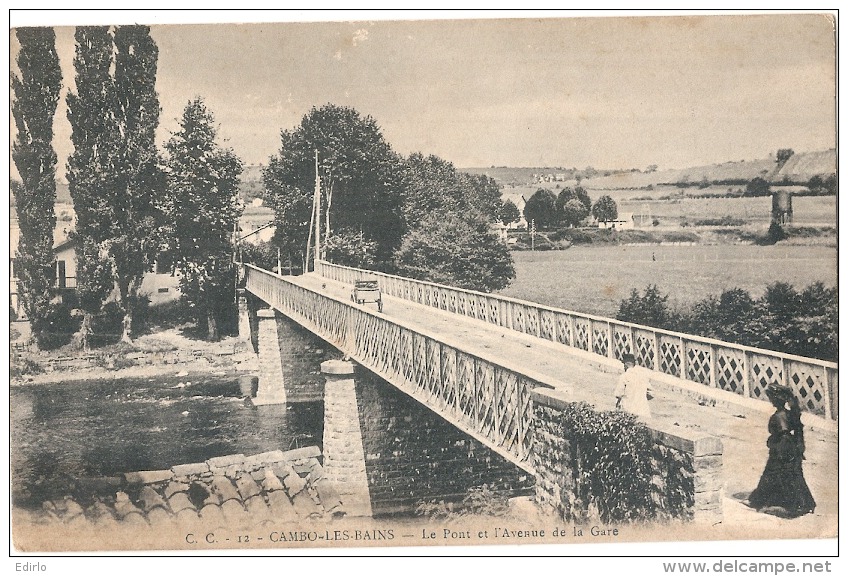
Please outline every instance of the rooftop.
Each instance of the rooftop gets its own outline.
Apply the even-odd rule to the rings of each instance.
[[[240,454],[211,458],[203,462],[177,465],[167,470],[137,471],[111,477],[77,479],[69,494],[60,499],[44,502],[36,523],[62,525],[71,528],[133,526],[157,528],[189,528],[201,524],[207,527],[258,527],[282,520],[332,519],[344,516],[346,512],[337,492],[325,477],[319,459],[320,449],[313,446],[283,452],[279,450],[247,456]]]

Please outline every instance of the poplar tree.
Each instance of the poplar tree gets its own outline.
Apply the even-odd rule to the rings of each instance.
[[[199,323],[205,320],[207,325],[207,340],[214,341],[219,339],[218,322],[222,313],[234,302],[233,283],[235,278],[232,260],[232,234],[241,212],[238,190],[239,176],[243,169],[241,160],[229,149],[222,148],[216,142],[217,133],[213,115],[206,107],[202,99],[198,97],[188,103],[180,120],[180,128],[165,145],[167,161],[168,193],[163,204],[167,222],[169,246],[174,257],[174,268],[180,272],[180,289],[184,297],[196,312]]]
[[[164,176],[155,143],[155,132],[159,122],[160,106],[155,88],[158,54],[158,49],[150,34],[150,27],[141,25],[118,26],[114,33],[115,56],[114,69],[116,140],[116,153],[111,167],[110,184],[114,186],[109,198],[114,227],[109,243],[109,254],[113,264],[117,287],[124,313],[122,341],[131,342],[133,314],[139,299],[139,289],[145,273],[151,270],[160,246],[159,229],[162,223],[159,209],[160,197],[164,189]]]
[[[15,32],[21,47],[17,57],[18,74],[10,73],[14,97],[11,108],[17,131],[12,147],[12,157],[23,181],[12,186],[20,228],[20,238],[16,255],[19,283],[19,297],[28,316],[36,339],[41,340],[47,323],[53,284],[53,232],[56,222],[54,207],[56,195],[55,174],[57,156],[53,148],[53,120],[58,102],[62,79],[55,44],[55,31],[51,28],[19,28]]]
[[[113,285],[113,268],[108,257],[108,242],[112,235],[115,221],[112,207],[115,193],[115,178],[112,168],[118,147],[115,114],[116,98],[111,70],[113,51],[113,40],[108,27],[78,27],[75,34],[76,50],[74,61],[76,91],[67,94],[68,116],[72,129],[71,137],[74,149],[67,163],[67,177],[76,215],[76,227],[72,237],[76,240],[77,282],[78,304],[84,315],[76,341],[80,348],[87,349],[92,331],[92,319],[100,310]]]

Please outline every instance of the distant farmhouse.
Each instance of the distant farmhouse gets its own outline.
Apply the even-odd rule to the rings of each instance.
[[[633,212],[625,212],[619,214],[617,219],[609,221],[597,221],[598,228],[603,229],[616,229],[620,230],[625,229],[634,229],[635,225]]]

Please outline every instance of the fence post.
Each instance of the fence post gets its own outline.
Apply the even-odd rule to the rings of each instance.
[[[824,404],[825,408],[825,417],[829,419],[836,420],[838,416],[838,390],[836,382],[831,381],[828,368],[823,365]]]
[[[479,391],[480,384],[477,377],[479,360],[476,357],[472,357],[472,383],[473,405],[472,421],[475,431],[480,431],[481,429],[479,404],[480,402],[480,389]]]
[[[710,387],[714,388],[718,387],[716,371],[716,355],[717,349],[712,343],[709,346],[710,355],[709,376],[710,381],[709,382]]]
[[[750,365],[751,355],[749,351],[743,349],[743,370],[742,393],[743,397],[749,397],[750,393]]]
[[[614,343],[612,323],[607,321],[607,329],[608,345],[607,356],[612,359],[615,359],[615,347]]]
[[[588,321],[587,348],[588,348],[587,352],[594,353],[594,322],[591,318]]]
[[[679,338],[680,346],[680,378],[684,380],[688,380],[687,367],[687,357],[686,344],[684,339],[682,336]]]

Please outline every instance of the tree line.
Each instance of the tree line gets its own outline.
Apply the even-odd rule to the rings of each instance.
[[[616,202],[608,195],[603,195],[593,204],[586,190],[580,186],[563,188],[558,195],[547,189],[539,188],[526,202],[523,214],[528,223],[533,222],[538,228],[567,227],[577,226],[591,214],[598,222],[609,222],[615,220],[618,216],[618,210]]]
[[[329,104],[312,108],[295,128],[281,132],[281,146],[262,173],[267,201],[274,210],[276,230],[273,240],[288,263],[307,269],[309,255],[303,251],[309,239],[315,181],[315,151],[318,156],[322,229],[326,237],[323,257],[338,264],[369,268],[422,280],[445,283],[488,292],[505,287],[515,275],[510,252],[491,230],[503,210],[500,188],[492,178],[460,172],[451,163],[436,156],[414,153],[405,158],[390,147],[375,119],[351,108]]]
[[[78,27],[75,32],[74,90],[66,94],[73,149],[65,167],[77,221],[71,236],[76,248],[76,305],[82,316],[76,340],[80,348],[88,348],[94,318],[103,313],[106,300],[113,294],[122,313],[121,340],[132,341],[133,320],[143,299],[140,289],[143,278],[162,254],[168,254],[174,271],[180,271],[180,291],[199,321],[206,321],[209,339],[217,339],[222,305],[229,297],[225,290],[232,285],[231,235],[241,210],[236,187],[243,163],[230,151],[217,145],[214,118],[199,96],[188,103],[162,155],[154,140],[161,110],[155,89],[158,49],[146,25]],[[12,73],[13,111],[17,129],[12,155],[23,181],[13,185],[21,232],[17,255],[20,300],[40,344],[51,334],[61,306],[56,303],[53,282],[53,242],[56,156],[52,144],[52,125],[62,81],[55,49],[55,32],[50,28],[22,28],[15,31],[20,44],[17,63],[20,75]]]
[[[739,288],[725,290],[718,296],[709,296],[685,311],[675,309],[668,303],[669,295],[661,293],[656,285],[649,285],[641,294],[634,288],[628,298],[621,300],[616,318],[620,320],[668,330],[693,334],[748,346],[836,362],[838,358],[838,294],[836,288],[826,288],[822,282],[813,283],[799,291],[788,283],[777,282],[768,286],[761,298],[755,298],[746,290]]]
[[[155,142],[160,110],[155,84],[159,51],[147,26],[82,26],[75,30],[74,90],[66,94],[73,149],[65,167],[77,220],[72,235],[76,247],[77,307],[81,315],[76,342],[87,349],[94,323],[112,297],[122,313],[121,340],[132,341],[134,317],[143,312],[142,280],[159,258],[170,263],[171,271],[180,273],[180,293],[211,341],[219,338],[219,322],[232,311],[236,278],[233,257],[241,206],[237,184],[244,164],[232,151],[218,144],[214,116],[199,96],[187,103],[176,130],[160,151]],[[366,267],[483,291],[502,289],[515,275],[511,254],[490,228],[503,211],[499,187],[492,178],[459,172],[449,161],[416,152],[405,158],[391,148],[375,120],[350,108],[329,104],[311,109],[296,128],[281,131],[281,146],[262,173],[266,199],[275,211],[274,247],[305,271],[310,239],[316,150],[319,160],[324,258],[342,264]],[[16,60],[19,74],[12,73],[12,110],[17,128],[12,155],[23,181],[13,185],[21,232],[17,256],[20,300],[40,343],[55,327],[57,312],[53,249],[56,155],[52,145],[52,126],[62,84],[52,28],[20,28],[16,32],[20,47]]]

